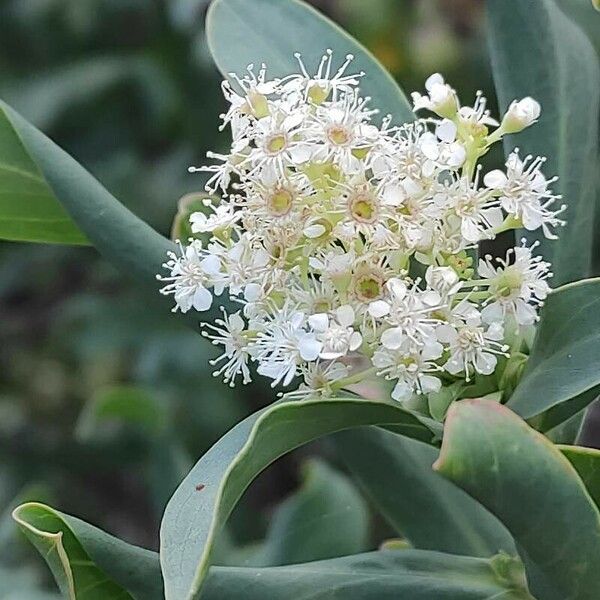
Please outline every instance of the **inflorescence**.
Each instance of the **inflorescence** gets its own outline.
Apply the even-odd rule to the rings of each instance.
[[[415,111],[425,110],[432,115],[395,127],[389,114],[376,123],[377,113],[359,93],[361,74],[347,74],[351,56],[333,73],[331,51],[326,52],[315,75],[310,75],[299,56],[300,72],[280,79],[268,79],[264,64],[256,74],[251,65],[244,77],[231,76],[237,89],[225,80],[222,87],[230,109],[221,117],[233,136],[229,154],[208,153],[214,164],[191,170],[209,172],[207,191],[221,199],[206,202],[206,211],[190,215],[193,238],[167,261],[162,294],[174,294],[175,311],[208,311],[215,296],[226,292],[242,306],[205,325],[203,334],[223,349],[216,372],[232,385],[239,377],[245,383],[251,380],[251,363],[275,385],[289,386],[298,376],[303,382],[290,396],[334,395],[339,389],[377,374],[396,383],[391,397],[400,400],[440,390],[443,381],[469,380],[476,374],[493,374],[499,357],[509,355],[505,329],[533,324],[548,292],[549,264],[533,254],[524,241],[503,259],[483,258],[474,266],[472,256],[479,242],[511,229],[542,230],[546,237],[554,238],[564,206],[553,207],[557,200],[541,170],[544,159],[520,155],[517,149],[506,160],[506,169],[483,173],[478,160],[506,134],[516,133],[538,120],[541,106],[530,97],[512,103],[499,124],[489,115],[484,97],[478,93],[473,107],[460,105],[455,91],[436,73],[425,82],[426,94],[412,93]]]

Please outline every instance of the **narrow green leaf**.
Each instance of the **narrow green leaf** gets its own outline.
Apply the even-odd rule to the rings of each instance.
[[[600,386],[588,390],[569,400],[563,402],[552,407],[541,415],[539,424],[536,423],[536,429],[544,433],[549,437],[550,431],[556,431],[558,427],[568,422],[575,416],[591,408],[594,402],[600,394]],[[554,440],[556,443],[560,443]]]
[[[584,408],[554,427],[546,431],[541,427],[536,427],[539,431],[543,431],[547,438],[555,444],[576,444],[581,434],[587,412],[587,408]]]
[[[576,470],[584,483],[588,492],[598,507],[600,507],[600,449],[566,445],[562,445],[557,448],[559,448]]]
[[[287,600],[291,598],[330,599],[333,590],[349,600],[385,600],[408,596],[412,600],[446,599],[481,600],[497,597],[509,600],[532,600],[525,589],[522,564],[503,555],[486,560],[425,551],[403,550],[377,552],[283,567],[260,568],[212,567],[205,587],[197,598],[204,600],[265,600]],[[15,513],[16,521],[44,556],[60,581],[67,580],[65,597],[79,600],[110,599],[158,600],[163,598],[158,557],[155,553],[131,546],[84,522],[43,505],[31,503],[20,506]],[[49,600],[53,597],[22,589],[13,600]],[[73,587],[69,588],[67,572],[71,573]]]
[[[527,154],[546,156],[545,173],[561,177],[555,186],[568,206],[565,216],[568,225],[559,231],[560,240],[546,240],[542,234],[522,232],[529,239],[540,239],[542,254],[552,262],[556,283],[561,284],[591,275],[594,229],[593,206],[596,201],[598,160],[598,122],[600,103],[600,68],[597,55],[587,37],[556,5],[553,0],[488,0],[488,34],[495,83],[500,105],[504,109],[514,99],[532,95],[542,104],[542,114],[538,123],[516,136],[507,136],[504,149],[509,153],[517,145]]]
[[[303,466],[303,481],[300,489],[281,504],[274,513],[265,541],[262,564],[272,566],[284,565],[332,558],[354,554],[367,550],[368,538],[369,512],[364,500],[354,485],[346,476],[319,460],[313,458]]]
[[[586,33],[595,49],[600,55],[600,15],[596,11],[600,10],[599,0],[556,0],[557,6]]]
[[[503,405],[479,400],[465,400],[455,403],[449,412],[440,456],[433,468],[461,487],[498,517],[513,535],[530,574],[530,586],[535,597],[565,600],[594,600],[600,597],[600,514],[575,469],[556,447]]]
[[[270,75],[282,77],[298,71],[298,63],[293,53],[299,52],[310,73],[316,72],[320,60],[327,49],[332,49],[334,70],[341,65],[347,55],[351,53],[354,57],[349,73],[365,72],[360,85],[364,94],[372,97],[372,107],[380,110],[382,115],[392,114],[396,123],[412,120],[414,116],[404,94],[383,66],[360,44],[338,26],[306,3],[295,0],[216,0],[209,7],[206,27],[209,46],[217,66],[226,77],[232,72],[242,75],[250,63],[256,66],[266,63]]]
[[[87,238],[108,261],[149,288],[156,290],[158,286],[154,275],[160,271],[168,250],[172,250],[174,245],[133,214],[117,200],[91,175],[69,155],[7,105],[0,101],[0,149],[5,143],[7,155],[18,156],[17,169],[28,172],[35,167],[35,174],[46,193],[51,194],[62,206]],[[28,188],[21,177],[11,183],[13,190],[27,192]],[[1,133],[2,128],[14,134],[10,139]],[[37,238],[32,236],[31,241],[61,241]],[[0,170],[0,185],[5,181]],[[16,138],[22,146],[14,146]]]
[[[513,540],[502,524],[482,506],[461,490],[444,479],[431,468],[438,456],[438,450],[426,444],[372,426],[341,432],[332,437],[340,458],[355,476],[374,504],[397,532],[406,537],[415,548],[475,556],[488,557],[504,551],[510,554],[516,554]]]
[[[24,146],[6,108],[0,103],[0,238],[8,240],[46,242],[72,244],[87,244],[86,238],[76,226],[55,196],[40,170]]]
[[[162,596],[162,582],[156,553],[132,546],[74,517],[61,513],[46,505],[31,502],[24,504],[15,509],[13,517],[21,529],[47,562],[64,597],[70,600],[127,600],[161,600]]]
[[[522,378],[507,404],[515,412],[527,419],[543,412],[550,408],[587,392],[600,384],[600,320],[597,315],[600,308],[600,277],[562,286],[550,294],[541,313],[541,318],[533,348]],[[596,396],[591,391],[586,397],[591,402]],[[584,407],[578,404],[575,412]]]
[[[490,560],[417,550],[388,550],[298,565],[263,568],[212,567],[205,587],[199,596],[200,600],[327,600],[337,598],[348,600],[493,600],[533,600],[525,588],[522,564],[503,555]]]
[[[433,434],[413,416],[396,404],[351,398],[347,399],[328,399],[278,403],[250,416],[236,426],[215,444],[193,468],[172,497],[166,509],[161,526],[161,560],[167,600],[179,600],[192,599],[201,586],[210,564],[212,547],[216,536],[244,491],[255,477],[274,460],[297,447],[324,435],[348,428],[371,424],[395,424],[407,435],[430,442]]]

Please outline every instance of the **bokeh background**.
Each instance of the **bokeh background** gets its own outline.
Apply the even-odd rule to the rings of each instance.
[[[168,498],[193,462],[238,420],[274,399],[274,392],[262,383],[230,389],[211,376],[212,349],[202,338],[151,309],[123,274],[117,272],[90,248],[0,243],[0,599],[46,598],[40,590],[54,590],[45,566],[13,528],[9,510],[21,500],[40,499],[134,543],[156,549],[160,516]],[[114,195],[160,231],[169,234],[181,196],[202,190],[202,177],[187,173],[187,165],[202,163],[207,149],[218,149],[224,142],[218,131],[218,114],[224,109],[219,76],[209,54],[203,28],[206,0],[0,0],[0,96],[82,162]],[[422,88],[424,79],[434,71],[441,71],[468,102],[476,89],[483,89],[494,104],[490,69],[484,41],[483,2],[472,0],[313,0],[313,4],[350,31],[380,59],[407,91]],[[222,551],[224,561],[263,537],[280,501],[294,502],[293,494],[308,472],[314,481],[339,477],[338,487],[345,489],[344,475],[327,471],[338,466],[322,441],[280,460],[255,482],[234,515]],[[363,549],[373,548],[391,532],[367,513]],[[306,461],[317,454],[334,467]]]

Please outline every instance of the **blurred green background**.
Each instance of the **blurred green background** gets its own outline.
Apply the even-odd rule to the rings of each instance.
[[[211,376],[212,349],[198,334],[180,328],[159,312],[153,312],[127,279],[99,258],[93,249],[1,243],[0,254],[0,600],[47,597],[38,590],[54,590],[45,567],[11,526],[10,509],[19,501],[39,498],[125,539],[150,548],[157,548],[159,519],[165,503],[191,464],[234,423],[274,398],[274,392],[262,383],[230,389]],[[163,233],[168,233],[182,195],[202,189],[202,177],[187,173],[188,164],[201,164],[208,149],[217,149],[226,141],[218,134],[218,114],[225,108],[220,92],[220,78],[210,58],[203,29],[207,0],[0,0],[0,96],[82,162],[119,199]],[[440,70],[468,103],[478,87],[494,98],[483,33],[483,5],[475,0],[313,0],[316,5],[368,46],[408,91],[422,88],[425,77]],[[356,550],[372,548],[390,533],[382,523],[372,521],[355,489],[346,489],[323,463],[305,463],[308,456],[321,455],[336,465],[325,444],[319,442],[275,463],[253,486],[234,515],[221,560],[233,562],[238,548],[263,537],[277,505],[304,481],[302,494],[289,498],[275,519],[282,528],[288,515],[320,486],[332,481],[358,506],[355,521],[366,519]]]

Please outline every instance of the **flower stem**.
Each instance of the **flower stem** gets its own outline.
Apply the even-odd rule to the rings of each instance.
[[[371,367],[369,368],[334,382],[331,385],[332,388],[337,389],[341,389],[350,385],[358,383],[377,372],[377,367]]]
[[[476,279],[474,280],[470,280],[461,282],[462,286],[462,288],[475,287],[481,285],[489,285],[490,281],[486,279]]]
[[[474,300],[484,300],[490,297],[491,295],[489,291],[473,291],[471,292],[458,293],[454,296],[455,300],[461,300],[465,299]]]

